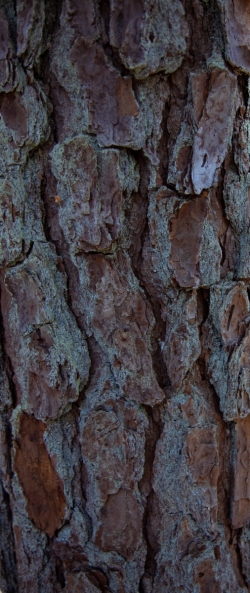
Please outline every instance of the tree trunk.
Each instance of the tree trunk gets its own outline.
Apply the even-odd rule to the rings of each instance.
[[[0,588],[3,593],[182,593],[237,593],[250,591],[250,176],[249,172],[250,62],[250,13],[247,0],[0,0],[0,110],[1,306],[0,537]]]

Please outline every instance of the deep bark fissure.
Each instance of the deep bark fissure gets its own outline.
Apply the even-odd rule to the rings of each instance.
[[[250,548],[249,437],[250,400],[249,349],[249,246],[249,76],[250,72],[249,13],[239,0],[186,1],[93,0],[21,1],[0,2],[1,53],[0,66],[0,129],[3,147],[0,154],[1,276],[2,282],[0,320],[2,359],[0,374],[2,392],[0,433],[1,507],[1,543],[0,590],[7,593],[78,591],[110,593],[241,592],[250,588],[249,552]]]

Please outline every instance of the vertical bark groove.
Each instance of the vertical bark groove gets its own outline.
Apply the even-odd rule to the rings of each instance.
[[[0,590],[4,593],[61,593],[139,593],[214,593],[250,591],[250,422],[249,328],[250,254],[249,80],[250,70],[249,13],[246,3],[236,0],[60,0],[0,1],[0,232],[1,301],[0,338]]]

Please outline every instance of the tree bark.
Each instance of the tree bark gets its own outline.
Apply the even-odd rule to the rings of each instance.
[[[250,20],[248,2],[238,0],[0,0],[0,160],[1,257],[0,466],[0,588],[3,593],[176,593],[240,593],[250,591],[250,211],[249,129]]]

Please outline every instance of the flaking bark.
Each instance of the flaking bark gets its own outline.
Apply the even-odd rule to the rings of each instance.
[[[250,591],[250,303],[250,175],[249,171],[250,63],[250,20],[248,4],[240,0],[90,0],[0,0],[0,267],[1,313],[0,402],[0,588],[3,593],[100,593],[237,593]]]

